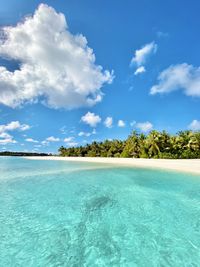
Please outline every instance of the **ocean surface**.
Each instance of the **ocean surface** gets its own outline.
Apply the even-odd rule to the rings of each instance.
[[[95,267],[99,266],[110,267],[114,266],[141,267],[161,266],[184,267],[195,267],[200,266],[200,176],[156,170],[106,166],[99,164],[56,161],[34,160],[0,157],[0,267],[28,267],[56,267],[60,266],[73,267]]]

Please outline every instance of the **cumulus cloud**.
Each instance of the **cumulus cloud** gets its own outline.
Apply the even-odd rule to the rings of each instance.
[[[135,54],[131,61],[131,65],[136,64],[137,66],[141,66],[141,65],[145,64],[148,56],[153,53],[154,54],[156,53],[157,49],[157,44],[154,42],[150,42],[152,43],[149,43],[143,46],[142,48],[135,51]]]
[[[82,137],[83,136],[88,137],[92,135],[96,134],[96,130],[94,128],[92,132],[84,132],[82,131],[78,133],[78,136]]]
[[[82,115],[81,121],[85,123],[86,124],[87,124],[92,127],[96,127],[99,122],[100,124],[101,120],[101,119],[99,115],[95,115],[94,113],[88,112],[83,116]]]
[[[71,147],[77,146],[78,144],[78,143],[74,141],[74,137],[68,137],[64,139],[64,141],[66,144],[66,146]]]
[[[8,139],[13,137],[9,134],[5,132],[1,132],[0,134],[0,138]]]
[[[78,133],[78,136],[83,137],[81,136],[86,136],[87,137],[91,136],[91,133],[89,132],[84,132],[82,131]]]
[[[30,129],[30,126],[26,124],[22,124],[18,121],[13,121],[9,123],[4,125],[0,125],[0,133],[4,132],[17,130],[24,131]]]
[[[14,108],[23,105],[24,103],[40,101],[52,108],[59,108],[63,107],[69,109],[85,106],[91,106],[102,100],[103,94],[101,90],[102,86],[107,83],[111,83],[113,79],[113,73],[103,69],[101,66],[95,64],[95,56],[92,49],[88,46],[86,38],[81,34],[73,35],[69,30],[65,17],[62,13],[58,13],[52,8],[42,3],[35,12],[33,16],[26,17],[24,21],[15,26],[3,27],[2,30],[5,37],[0,40],[0,56],[7,59],[16,60],[20,63],[19,69],[11,71],[0,65],[0,103]]]
[[[17,143],[17,141],[12,138],[7,138],[3,139],[0,139],[0,145],[6,145],[12,143]]]
[[[194,120],[189,124],[188,128],[191,130],[196,131],[200,131],[200,121],[196,120]]]
[[[161,72],[159,76],[158,77],[158,84],[153,86],[150,91],[150,94],[155,95],[153,94],[161,93],[159,94],[168,93],[178,90],[182,90],[187,96],[191,96],[200,97],[200,68],[198,67],[194,67],[193,65],[189,65],[186,63],[181,64],[173,65]]]
[[[48,137],[40,143],[43,144],[41,145],[47,146],[51,143],[49,142],[59,142],[60,140],[60,138],[57,138],[53,136],[49,136],[51,137]]]
[[[49,136],[51,137],[47,137],[46,140],[46,141],[51,142],[56,142],[60,141],[60,139],[53,136]]]
[[[64,139],[64,142],[68,143],[73,141],[74,139],[74,137],[68,137]]]
[[[12,138],[14,137],[12,136],[7,132],[16,131],[14,130],[24,131],[30,129],[30,126],[26,124],[22,124],[18,121],[12,121],[12,122],[2,125],[0,125],[0,144],[4,144],[15,143],[18,142]]]
[[[134,73],[134,75],[142,74],[142,73],[146,72],[146,70],[144,66],[139,66],[141,67],[138,67]]]
[[[118,127],[125,127],[125,122],[122,120],[118,120]]]
[[[153,124],[148,121],[144,122],[135,123],[135,127],[139,129],[140,131],[145,132],[151,131],[153,128]]]
[[[29,130],[31,127],[30,126],[26,124],[23,124],[20,126],[20,130],[23,131]]]
[[[32,138],[26,138],[25,141],[28,142],[34,143],[38,143],[39,141]]]
[[[112,128],[113,122],[113,118],[111,117],[107,117],[104,122],[104,125],[108,128]]]

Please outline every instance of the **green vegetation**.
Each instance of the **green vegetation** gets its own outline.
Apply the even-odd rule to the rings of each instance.
[[[4,152],[0,152],[0,156],[50,156],[51,154],[44,153],[28,152],[18,152],[6,151],[2,151]]]
[[[113,157],[136,158],[164,158],[175,159],[196,158],[200,158],[200,132],[185,131],[181,131],[175,135],[171,135],[165,131],[160,132],[153,130],[148,135],[140,134],[135,131],[133,131],[131,135],[124,141],[116,140],[106,140],[103,142],[94,142],[90,144],[83,146],[67,148],[63,147],[63,146],[59,148],[59,152],[60,156],[91,157]]]

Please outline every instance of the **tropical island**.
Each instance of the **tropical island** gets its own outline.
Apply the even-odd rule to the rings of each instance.
[[[74,266],[111,267],[200,266],[200,60],[199,56],[200,40],[199,30],[200,18],[200,1],[165,1],[131,0],[125,1],[51,1],[6,0],[0,6],[1,23],[0,28],[0,201],[0,267],[25,266],[69,267]]]
[[[200,158],[200,131],[195,132],[187,130],[178,132],[175,136],[164,131],[161,132],[154,130],[148,134],[140,133],[134,131],[130,134],[126,140],[106,140],[102,142],[93,142],[84,146],[71,147],[67,148],[62,145],[59,149],[59,155],[63,157],[104,157],[127,158],[134,158],[177,159],[195,159]]]

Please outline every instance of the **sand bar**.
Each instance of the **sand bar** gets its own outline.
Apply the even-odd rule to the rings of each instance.
[[[64,157],[52,156],[46,157],[33,156],[29,157],[24,157],[26,158],[36,160],[60,160],[64,161],[83,162],[100,163],[107,164],[111,164],[119,166],[141,167],[142,168],[151,168],[155,169],[156,168],[177,171],[182,172],[186,172],[200,175],[200,159],[147,159],[139,158],[141,159],[131,158],[107,158],[93,157],[95,158],[89,157]]]

